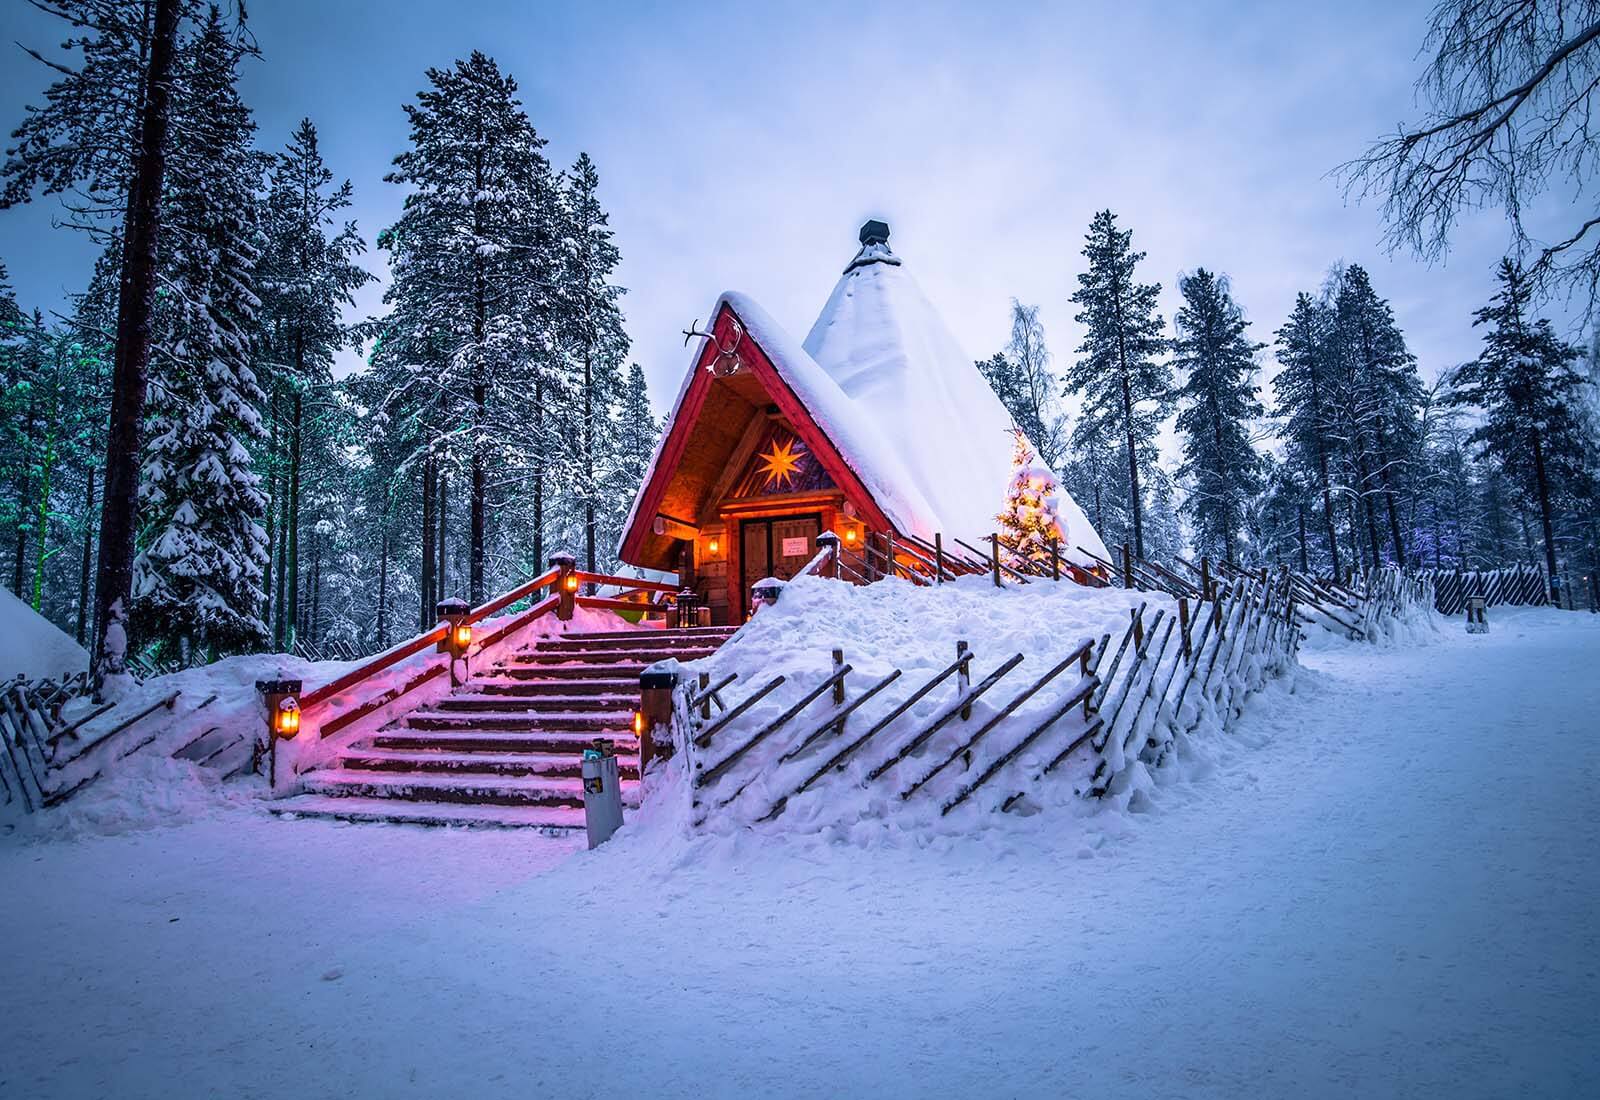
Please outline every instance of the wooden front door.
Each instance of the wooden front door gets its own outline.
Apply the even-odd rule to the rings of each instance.
[[[752,585],[770,576],[787,581],[807,565],[817,550],[816,540],[822,529],[819,514],[742,520],[740,524],[741,584],[740,598],[742,612],[747,615],[750,610],[750,590]]]

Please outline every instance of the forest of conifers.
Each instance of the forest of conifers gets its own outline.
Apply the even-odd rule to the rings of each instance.
[[[554,166],[509,74],[480,52],[418,75],[408,137],[380,186],[404,189],[404,210],[392,226],[348,221],[354,185],[322,157],[314,118],[283,134],[260,133],[239,90],[239,67],[263,62],[242,17],[189,0],[48,0],[68,34],[64,49],[40,59],[50,83],[13,128],[0,175],[0,207],[57,202],[62,233],[89,234],[101,256],[67,309],[44,311],[0,272],[0,582],[100,655],[102,673],[203,662],[229,653],[271,650],[342,656],[374,651],[431,623],[434,602],[449,595],[480,602],[542,571],[549,552],[570,549],[588,568],[614,569],[618,531],[658,436],[641,368],[632,362],[615,273],[621,256],[598,197],[599,172],[587,155]],[[1567,590],[1598,578],[1596,355],[1540,315],[1539,280],[1507,258],[1492,301],[1460,304],[1461,325],[1477,324],[1483,351],[1471,363],[1418,365],[1388,303],[1359,264],[1336,264],[1271,327],[1250,324],[1227,278],[1199,264],[1177,281],[1183,304],[1169,324],[1128,229],[1107,209],[1089,224],[1072,302],[1085,337],[1058,371],[1036,307],[1014,302],[1010,343],[977,366],[1108,543],[1157,560],[1184,553],[1340,574],[1385,565],[1447,567],[1540,564]],[[353,316],[369,244],[388,269],[381,316]],[[334,371],[346,348],[363,353],[360,370]]]

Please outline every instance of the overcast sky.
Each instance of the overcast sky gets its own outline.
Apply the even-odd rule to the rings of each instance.
[[[1363,263],[1391,303],[1427,378],[1477,353],[1470,313],[1492,294],[1492,267],[1508,241],[1503,217],[1491,212],[1465,222],[1447,265],[1383,255],[1375,207],[1347,204],[1329,170],[1416,111],[1412,92],[1428,3],[1019,5],[849,4],[571,4],[411,0],[272,0],[249,5],[263,60],[248,63],[243,84],[266,146],[278,147],[302,115],[317,122],[331,169],[355,182],[355,215],[368,240],[397,217],[402,191],[381,178],[407,137],[402,106],[424,85],[423,71],[482,48],[519,80],[525,105],[557,166],[586,149],[596,161],[622,260],[627,326],[659,410],[675,391],[687,361],[679,331],[706,313],[722,289],[746,290],[801,338],[854,250],[857,226],[870,215],[890,222],[895,247],[973,357],[987,357],[1006,341],[1010,297],[1041,304],[1052,351],[1064,363],[1082,336],[1069,302],[1091,213],[1110,206],[1147,254],[1142,277],[1161,283],[1168,323],[1177,305],[1176,276],[1201,265],[1228,274],[1260,340],[1269,341],[1300,289],[1315,289],[1335,260]],[[54,307],[86,282],[93,254],[88,242],[49,227],[59,211],[49,200],[0,214],[0,251],[25,306]],[[49,77],[10,43],[55,43],[62,28],[18,0],[1,0],[0,41],[11,53],[0,69],[0,122],[9,130]],[[381,311],[381,288],[361,298],[360,314]],[[365,263],[381,276],[384,256],[374,250]]]

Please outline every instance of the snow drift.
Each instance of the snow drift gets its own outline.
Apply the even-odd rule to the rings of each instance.
[[[647,777],[646,828],[822,832],[858,838],[890,833],[925,835],[970,833],[1009,813],[1027,815],[1053,807],[1080,806],[1090,793],[1134,804],[1159,771],[1204,754],[1204,739],[1226,728],[1250,693],[1293,668],[1292,644],[1251,646],[1250,599],[1241,592],[1230,605],[1229,649],[1199,639],[1196,657],[1215,686],[1186,694],[1180,707],[1164,707],[1154,689],[1172,683],[1181,660],[1177,643],[1155,650],[1156,629],[1176,616],[1176,602],[1164,594],[1047,583],[996,589],[987,578],[966,578],[933,588],[890,579],[865,587],[801,576],[715,656],[680,670],[680,712],[673,729],[674,757]],[[713,687],[733,673],[739,678],[719,693],[727,711],[706,721],[685,707],[702,672]],[[961,642],[971,651],[970,684],[978,690],[997,676],[992,688],[973,698],[951,672]],[[1146,654],[1114,659],[1138,606]],[[1108,689],[1091,698],[1119,706],[1090,714],[1081,704],[1092,671]],[[843,704],[823,686],[835,672],[834,649],[849,667]]]

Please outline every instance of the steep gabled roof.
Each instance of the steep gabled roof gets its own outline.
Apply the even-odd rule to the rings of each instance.
[[[735,317],[741,330],[740,367],[752,369],[808,446],[869,524],[931,540],[935,532],[975,541],[994,530],[1010,477],[1011,418],[887,243],[887,226],[870,222],[863,232],[863,247],[843,275],[802,346],[749,296],[727,291],[716,301],[712,331],[725,338]],[[710,367],[719,349],[706,340],[695,355],[625,525],[621,550],[623,560],[636,561],[672,474],[671,466],[682,454],[714,379]],[[1108,558],[1103,544],[1076,503],[1062,489],[1058,512],[1067,537],[1063,555],[1083,565],[1093,564],[1076,550],[1080,546]]]

